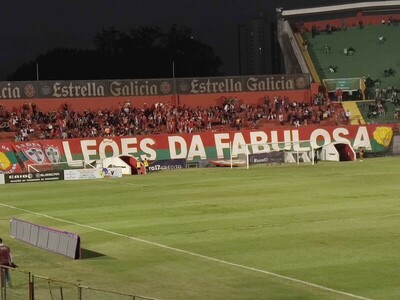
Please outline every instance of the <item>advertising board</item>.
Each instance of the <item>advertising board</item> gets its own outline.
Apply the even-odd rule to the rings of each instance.
[[[152,172],[162,171],[169,170],[173,170],[182,169],[186,168],[186,160],[184,159],[174,159],[172,160],[164,160],[154,161],[149,164],[149,171]]]
[[[64,170],[64,180],[68,181],[69,180],[73,180],[92,179],[98,179],[103,177],[99,171],[100,170],[94,169],[75,169],[71,170]]]
[[[49,181],[62,180],[64,179],[64,175],[63,171],[53,171],[49,172],[27,173],[5,174],[4,175],[4,181],[6,184],[13,183],[19,183],[40,182]]]
[[[64,170],[64,180],[81,180],[90,179],[111,178],[118,178],[122,177],[122,169],[120,168],[103,168],[101,169],[82,169]]]
[[[249,164],[258,164],[262,163],[267,164],[275,163],[279,163],[279,164],[284,162],[285,154],[285,152],[281,151],[272,151],[274,152],[265,153],[253,154],[249,155]]]

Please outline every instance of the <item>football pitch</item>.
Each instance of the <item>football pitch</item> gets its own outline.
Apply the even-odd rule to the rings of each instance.
[[[93,287],[163,299],[400,299],[400,157],[383,157],[354,162],[321,162],[316,165],[289,165],[257,166],[249,170],[236,168],[200,168],[154,173],[147,176],[131,176],[115,179],[16,184],[0,185],[0,237],[10,246],[19,269],[29,271],[35,274]],[[9,237],[9,219],[14,218],[80,235],[84,259],[74,260],[34,247]]]

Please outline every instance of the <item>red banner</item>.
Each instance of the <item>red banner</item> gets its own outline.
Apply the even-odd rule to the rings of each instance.
[[[267,148],[272,151],[282,149],[282,142],[285,150],[306,150],[311,147],[315,148],[326,145],[332,142],[340,142],[350,144],[354,150],[362,149],[375,152],[385,151],[391,143],[393,137],[394,125],[366,125],[367,126],[315,127],[311,126],[298,128],[286,127],[273,128],[266,130],[253,130],[222,132],[208,132],[193,134],[167,134],[147,136],[138,136],[60,140],[44,140],[28,142],[10,143],[25,167],[29,164],[42,165],[61,162],[79,160],[91,161],[114,156],[127,155],[142,159],[146,158],[152,161],[158,160],[183,159],[190,161],[197,161],[203,159],[216,159],[227,158],[230,154],[234,157],[240,154],[246,153],[245,144],[267,144]],[[3,169],[9,168],[10,164],[6,162]],[[0,144],[0,147],[7,147],[7,144]],[[12,157],[10,153],[2,156]],[[11,149],[10,144],[7,149]]]

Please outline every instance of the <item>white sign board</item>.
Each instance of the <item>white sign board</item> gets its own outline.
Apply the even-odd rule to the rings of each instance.
[[[75,180],[94,179],[105,178],[103,177],[110,178],[117,178],[122,177],[122,169],[120,168],[104,168],[100,169],[85,169],[65,170],[64,173],[64,180]]]
[[[103,177],[99,171],[100,170],[94,169],[77,169],[73,170],[64,170],[64,180],[73,180],[92,179],[98,179]]]

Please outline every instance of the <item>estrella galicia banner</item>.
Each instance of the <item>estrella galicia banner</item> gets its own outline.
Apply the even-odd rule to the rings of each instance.
[[[194,95],[199,94],[222,93],[251,92],[305,90],[310,89],[310,79],[308,74],[283,74],[281,75],[264,75],[242,76],[217,77],[184,78],[168,79],[135,79],[113,80],[98,80],[84,81],[80,80],[68,81],[54,81],[10,82],[0,82],[0,99],[10,100],[47,99],[63,99],[105,97],[159,96],[177,94],[189,94]]]
[[[304,90],[310,88],[310,79],[306,74],[290,75],[284,74],[286,75],[263,75],[247,76],[198,78],[180,78],[176,79],[176,88],[178,94],[197,94],[220,93],[251,92],[276,91],[293,90]]]

